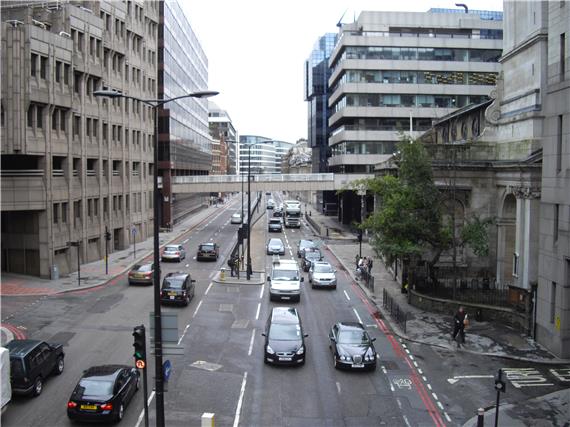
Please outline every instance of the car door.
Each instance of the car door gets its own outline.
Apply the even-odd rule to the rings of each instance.
[[[329,338],[330,342],[329,347],[330,348],[332,353],[336,356],[336,343],[338,336],[338,325],[334,325],[331,330],[329,334]]]
[[[42,375],[45,379],[53,370],[55,365],[55,352],[53,352],[50,346],[46,343],[42,343],[39,347],[40,355],[39,359],[39,363],[41,368]]]
[[[195,280],[192,279],[190,275],[189,275],[187,279],[188,283],[188,289],[189,295],[193,298],[195,294]]]
[[[125,385],[126,400],[127,404],[131,400],[133,396],[136,391],[136,377],[133,372],[133,369],[125,369],[123,373],[124,377]]]
[[[126,379],[124,374],[124,370],[121,371],[117,376],[115,383],[114,390],[114,396],[118,403],[122,403],[126,404],[127,399],[128,395],[127,394]]]

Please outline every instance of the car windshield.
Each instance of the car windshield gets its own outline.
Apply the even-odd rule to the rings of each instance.
[[[81,396],[87,395],[90,396],[94,396],[113,395],[113,382],[109,381],[86,379],[82,379],[78,386],[78,394]]]
[[[281,246],[283,245],[281,240],[277,239],[271,239],[269,243],[269,245],[276,246]]]
[[[177,289],[181,289],[184,283],[184,279],[177,279],[171,278],[173,279],[166,279],[163,286],[165,288]]]
[[[314,270],[315,273],[333,273],[333,270],[331,266],[329,265],[315,265]]]
[[[298,275],[298,271],[294,270],[277,270],[273,272],[273,280],[298,281],[299,279]]]
[[[200,250],[203,251],[213,251],[214,249],[214,245],[212,244],[204,244],[200,245]]]
[[[166,246],[165,251],[169,252],[173,252],[178,251],[178,247],[176,246]]]
[[[133,270],[140,272],[148,272],[152,271],[152,265],[150,264],[146,264],[148,265],[138,265],[134,266]]]
[[[280,225],[281,221],[280,223],[280,220],[270,220],[270,224],[274,225],[278,224],[276,225]]]
[[[338,337],[338,343],[343,344],[368,344],[369,342],[366,332],[361,330],[346,330],[344,331],[340,331]]]
[[[269,334],[269,338],[273,340],[284,340],[282,341],[299,340],[301,337],[301,330],[299,324],[284,324],[272,323]]]

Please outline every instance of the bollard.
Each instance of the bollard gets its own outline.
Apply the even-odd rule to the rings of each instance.
[[[326,236],[329,237],[329,229],[327,226],[326,231]]]
[[[224,281],[225,279],[225,270],[226,270],[225,268],[221,268],[220,277],[220,281]]]
[[[483,408],[479,408],[478,410],[477,421],[477,427],[484,427],[484,415],[485,411]]]
[[[214,427],[214,413],[203,413],[201,419],[201,427]]]

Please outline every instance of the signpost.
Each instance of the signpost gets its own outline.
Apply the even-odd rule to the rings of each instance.
[[[132,229],[133,242],[134,246],[133,259],[136,259],[136,239],[137,231],[136,226],[133,226]]]

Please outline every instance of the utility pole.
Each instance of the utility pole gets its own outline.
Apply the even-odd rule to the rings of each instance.
[[[452,235],[453,253],[452,257],[453,267],[453,278],[452,299],[456,301],[457,287],[457,256],[456,233],[456,174],[457,170],[456,165],[456,147],[452,146],[452,164],[453,170],[452,193],[452,210],[451,214],[452,220]]]
[[[108,247],[111,236],[107,226],[105,226],[105,274],[108,275]]]
[[[80,240],[76,240],[78,241],[71,241],[67,242],[67,245],[72,247],[76,247],[77,249],[77,256],[78,276],[78,286],[80,286]]]

